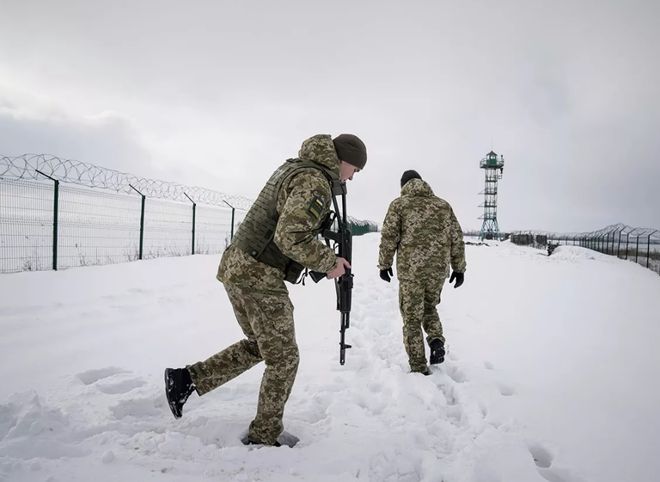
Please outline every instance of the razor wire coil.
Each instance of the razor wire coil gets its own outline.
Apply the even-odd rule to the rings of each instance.
[[[140,177],[127,173],[101,167],[87,163],[46,154],[23,154],[15,157],[0,156],[0,178],[19,180],[45,180],[40,172],[56,180],[80,185],[92,188],[100,188],[128,194],[133,194],[136,190],[148,197],[166,199],[183,202],[189,202],[187,195],[192,198],[194,202],[225,207],[227,204],[237,209],[247,210],[253,202],[245,197],[233,195],[195,186],[187,186],[176,183]]]

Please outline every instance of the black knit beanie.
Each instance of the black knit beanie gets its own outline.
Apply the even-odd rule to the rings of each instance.
[[[332,140],[339,159],[348,163],[360,169],[363,169],[366,163],[367,157],[366,145],[356,136],[351,134],[340,134]]]
[[[403,187],[409,180],[414,179],[422,179],[418,172],[414,170],[408,170],[403,173],[403,174],[401,178],[401,185],[402,189]]]

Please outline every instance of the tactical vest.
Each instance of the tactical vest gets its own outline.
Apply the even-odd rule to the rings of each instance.
[[[237,230],[231,244],[237,247],[254,258],[258,261],[281,270],[285,275],[285,280],[295,284],[304,269],[302,265],[289,258],[282,253],[273,240],[279,216],[277,212],[277,201],[282,186],[295,174],[304,169],[312,168],[322,172],[332,189],[332,180],[337,178],[337,175],[325,167],[310,161],[296,158],[288,160],[274,172],[260,193]]]

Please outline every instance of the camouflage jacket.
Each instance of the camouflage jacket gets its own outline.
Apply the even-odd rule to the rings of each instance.
[[[391,203],[382,226],[379,254],[379,269],[387,269],[392,266],[394,254],[397,253],[397,275],[399,279],[410,279],[422,277],[443,278],[447,276],[450,264],[454,271],[462,272],[466,271],[466,265],[462,230],[449,203],[435,195],[429,185],[421,179],[412,179],[405,184],[401,191],[401,195]]]
[[[320,227],[330,210],[332,199],[331,186],[326,176],[317,168],[302,168],[284,181],[277,195],[276,210],[277,220],[273,240],[282,255],[311,270],[325,272],[329,271],[336,263],[336,254],[316,237]],[[223,256],[218,275],[220,281],[236,284],[261,285],[259,279],[264,277],[284,279],[284,272],[260,262],[240,250],[230,247]],[[316,135],[304,141],[299,152],[299,158],[319,164],[337,178],[339,173],[339,161],[331,137],[327,135]]]

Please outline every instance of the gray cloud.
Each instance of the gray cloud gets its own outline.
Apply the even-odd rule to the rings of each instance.
[[[52,6],[5,0],[0,25],[0,82],[56,102],[72,121],[55,126],[49,121],[14,131],[10,142],[78,150],[63,155],[91,162],[120,162],[142,175],[172,179],[254,197],[271,170],[285,158],[296,154],[301,141],[312,134],[354,132],[366,141],[370,156],[367,168],[350,184],[352,214],[381,221],[390,200],[397,195],[401,171],[416,167],[440,195],[452,202],[464,227],[478,227],[483,176],[477,163],[491,148],[505,155],[506,165],[500,191],[500,226],[504,229],[590,230],[613,222],[660,226],[658,211],[652,207],[660,166],[656,160],[660,102],[656,92],[660,79],[660,33],[655,24],[660,12],[657,2],[460,2],[333,2],[330,7],[303,1],[247,2],[113,2],[112,7],[95,2],[62,2]],[[86,118],[109,110],[131,123],[81,129]],[[4,110],[24,110],[20,97],[5,97]],[[132,164],[135,158],[148,159],[152,163]]]
[[[125,172],[142,171],[153,171],[149,154],[139,143],[134,132],[126,121],[120,118],[110,116],[86,122],[76,121],[68,119],[33,119],[12,115],[9,110],[0,110],[0,144],[3,154],[13,156],[28,153],[40,154],[45,153],[68,159],[73,159]]]

